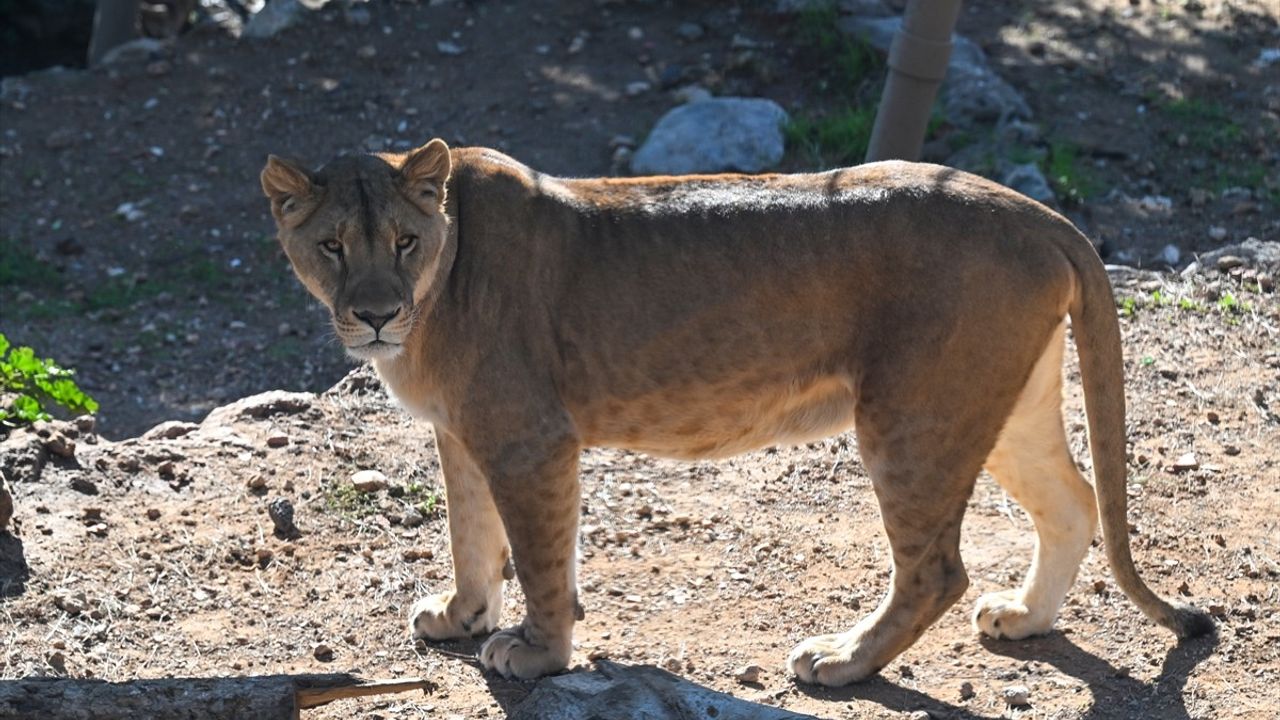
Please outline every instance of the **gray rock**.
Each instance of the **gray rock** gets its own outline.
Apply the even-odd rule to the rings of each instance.
[[[705,30],[702,25],[692,22],[681,23],[677,28],[676,34],[687,41],[695,41],[701,39],[705,34]]]
[[[1049,183],[1035,163],[1026,163],[1011,167],[1002,177],[1001,182],[1008,187],[1021,193],[1039,202],[1052,204],[1057,200]]]
[[[276,390],[247,397],[228,405],[214,409],[201,423],[201,427],[205,429],[232,424],[236,420],[248,418],[261,419],[280,414],[295,414],[309,409],[315,398],[315,394],[302,392],[291,392]]]
[[[626,666],[599,660],[596,671],[572,673],[544,679],[510,716],[511,720],[630,720],[636,718],[651,720],[679,720],[714,717],[718,720],[813,720],[813,716],[799,714],[742,700],[700,686],[651,666]]]
[[[298,23],[306,9],[296,0],[270,0],[263,9],[252,17],[245,26],[242,35],[249,38],[258,39],[267,39],[277,35],[284,30]]]
[[[155,426],[144,433],[141,437],[142,440],[149,441],[164,439],[175,439],[191,433],[198,429],[199,425],[193,423],[178,421],[165,421]]]
[[[972,41],[958,35],[953,37],[953,47],[946,78],[941,89],[944,112],[948,121],[958,126],[967,127],[978,121],[1020,118],[1025,119],[1032,117],[1030,109],[1021,95],[991,69],[982,50]],[[887,53],[902,22],[901,17],[878,17],[856,16],[839,20],[837,26],[843,32],[862,38],[878,50]]]
[[[661,118],[632,160],[632,172],[639,174],[681,174],[732,171],[752,173],[768,169],[780,162],[784,153],[783,128],[788,119],[785,111],[773,101],[757,98],[713,98],[676,107]]]
[[[276,536],[287,539],[298,537],[300,533],[294,522],[294,508],[291,502],[286,498],[281,497],[274,500],[268,505],[268,513],[274,525]]]
[[[1200,262],[1203,267],[1217,266],[1223,258],[1231,256],[1246,261],[1252,266],[1271,270],[1280,269],[1280,241],[1266,240],[1250,237],[1242,243],[1225,246],[1200,256]]]

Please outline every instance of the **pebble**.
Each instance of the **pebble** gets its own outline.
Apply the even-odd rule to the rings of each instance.
[[[374,58],[377,54],[377,50],[375,46],[371,45],[363,45],[355,52],[359,58],[367,60]]]
[[[752,664],[738,668],[735,672],[734,676],[736,681],[742,684],[755,684],[759,683],[761,675],[764,669],[758,665]]]
[[[961,700],[967,700],[975,697],[976,693],[971,682],[966,681],[961,683],[959,692]]]
[[[910,713],[908,716],[911,720],[932,720],[932,716],[927,710],[917,710]]]
[[[313,648],[313,656],[318,660],[322,662],[331,662],[334,658],[334,650],[326,644],[320,643]]]
[[[70,484],[72,489],[83,494],[94,495],[98,494],[98,489],[95,483],[80,475],[76,475],[71,479]]]
[[[646,81],[637,81],[626,84],[625,93],[628,97],[634,97],[648,92],[652,87],[650,83]]]
[[[247,480],[246,485],[250,490],[258,490],[265,489],[267,486],[266,478],[261,474],[255,474]]]
[[[676,34],[681,38],[690,42],[700,40],[705,34],[705,30],[702,25],[692,22],[680,23],[676,30]]]
[[[275,533],[281,537],[291,537],[300,534],[294,522],[294,508],[291,502],[285,498],[277,498],[268,505],[268,513],[275,527]]]
[[[1241,257],[1232,255],[1224,255],[1218,258],[1216,265],[1217,269],[1224,272],[1243,265],[1244,261]]]
[[[44,441],[45,448],[51,453],[60,457],[67,458],[71,458],[75,456],[76,443],[59,432],[52,435]]]
[[[69,147],[74,144],[77,138],[77,133],[73,130],[69,128],[61,128],[52,132],[45,138],[45,147],[52,150],[59,150]]]
[[[1221,226],[1211,226],[1208,230],[1208,236],[1215,241],[1222,241],[1227,237],[1228,233],[1226,228]]]
[[[412,528],[421,525],[425,519],[423,515],[414,507],[410,507],[405,512],[402,519],[402,524],[406,527]]]
[[[438,52],[443,55],[450,56],[457,56],[463,54],[464,48],[458,44],[448,41],[439,41],[436,45]]]
[[[274,435],[267,438],[266,443],[269,448],[278,448],[283,447],[289,444],[289,437],[282,435]]]
[[[1170,467],[1173,472],[1184,472],[1197,469],[1199,465],[1196,454],[1189,452],[1178,457]]]
[[[356,490],[367,493],[379,491],[386,488],[388,484],[386,476],[378,470],[363,470],[355,473],[351,476],[351,481]]]
[[[1003,689],[1002,694],[1002,698],[1005,703],[1012,707],[1028,706],[1029,702],[1029,690],[1026,686],[1020,685],[1013,685]]]
[[[1179,261],[1181,257],[1181,252],[1179,248],[1172,244],[1167,244],[1161,251],[1159,257],[1161,261],[1168,265],[1176,265]]]
[[[158,520],[161,516],[161,511],[156,508],[149,508],[146,512],[146,516],[149,520],[153,521]]]

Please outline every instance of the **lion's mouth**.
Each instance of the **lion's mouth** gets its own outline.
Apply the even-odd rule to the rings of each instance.
[[[354,357],[362,360],[389,359],[398,355],[402,348],[402,344],[390,342],[380,339],[376,339],[362,345],[347,347],[347,352]]]

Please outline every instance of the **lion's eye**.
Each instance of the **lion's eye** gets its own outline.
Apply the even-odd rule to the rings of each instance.
[[[320,243],[320,247],[327,253],[337,256],[342,256],[343,245],[337,239],[328,239]]]
[[[396,242],[396,247],[398,251],[403,253],[409,251],[415,247],[418,239],[416,235],[408,234],[399,237]]]

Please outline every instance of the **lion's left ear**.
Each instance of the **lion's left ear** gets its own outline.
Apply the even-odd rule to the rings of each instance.
[[[445,202],[446,184],[452,169],[449,146],[442,140],[437,138],[408,154],[400,169],[400,173],[407,193],[415,200],[429,206],[439,206]]]

